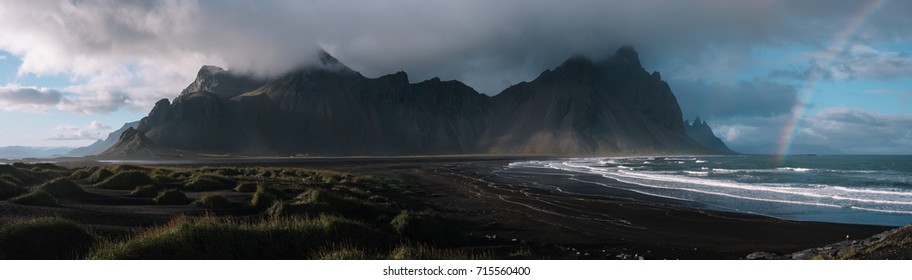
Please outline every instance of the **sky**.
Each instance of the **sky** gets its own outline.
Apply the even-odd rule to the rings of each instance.
[[[405,70],[413,83],[434,77],[462,81],[484,94],[495,95],[511,84],[530,80],[575,54],[598,59],[608,57],[621,45],[634,45],[647,71],[659,71],[677,96],[685,120],[700,116],[737,152],[759,153],[912,154],[912,5],[912,1],[865,0],[851,1],[723,1],[697,0],[675,1],[563,1],[511,0],[491,1],[104,1],[100,0],[60,1],[0,1],[0,146],[85,146],[132,121],[142,119],[160,98],[175,98],[194,78],[201,65],[217,65],[235,71],[268,77],[311,62],[317,50],[325,50],[368,78]]]

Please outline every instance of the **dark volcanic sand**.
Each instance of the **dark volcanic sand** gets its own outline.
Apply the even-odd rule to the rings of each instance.
[[[448,218],[465,222],[468,234],[476,237],[493,239],[488,244],[524,244],[547,258],[636,258],[641,256],[647,259],[740,259],[753,252],[789,253],[845,240],[846,235],[860,239],[885,231],[890,227],[789,221],[767,217],[687,208],[678,203],[646,196],[626,193],[592,195],[563,193],[539,187],[531,187],[520,181],[497,176],[491,172],[511,162],[527,159],[522,157],[462,157],[344,158],[242,160],[209,160],[187,164],[169,163],[165,165],[253,166],[292,167],[335,170],[354,173],[401,177],[425,189],[426,199],[414,202],[416,208],[433,208]],[[56,215],[91,223],[95,227],[114,231],[163,223],[171,216],[184,212],[199,213],[203,211],[189,206],[120,206],[124,201],[110,201],[123,194],[99,194],[96,202],[83,198],[71,207],[46,209]],[[542,175],[535,182],[551,185],[578,183],[558,177]],[[14,216],[9,211],[24,211],[27,207],[0,201],[0,209],[6,217]]]
[[[354,158],[275,160],[231,164],[238,165],[298,167],[335,170],[353,173],[403,177],[426,189],[427,199],[421,202],[450,218],[468,222],[471,236],[490,237],[503,242],[523,242],[550,256],[561,258],[607,258],[643,256],[648,259],[740,259],[753,252],[789,253],[845,240],[846,235],[856,238],[864,238],[889,229],[890,227],[790,221],[762,216],[694,209],[663,199],[628,193],[619,193],[613,196],[569,194],[529,186],[522,182],[493,175],[492,171],[511,162],[528,159],[523,157],[465,157]],[[536,182],[551,185],[578,183],[553,176],[541,175]]]

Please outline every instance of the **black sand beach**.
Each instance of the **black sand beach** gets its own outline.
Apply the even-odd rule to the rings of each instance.
[[[352,158],[237,160],[208,160],[196,162],[169,162],[167,166],[289,167],[341,171],[361,175],[373,175],[403,178],[422,190],[421,197],[396,197],[414,210],[434,209],[448,219],[460,223],[465,235],[487,241],[477,244],[476,249],[507,247],[527,247],[544,258],[574,259],[741,259],[753,252],[789,253],[845,240],[847,235],[853,238],[863,238],[885,231],[890,227],[790,221],[761,216],[703,210],[687,207],[681,203],[647,196],[624,193],[569,194],[530,185],[529,181],[551,186],[574,183],[558,176],[544,175],[518,180],[500,176],[491,172],[508,163],[528,158],[522,157],[499,157],[463,156],[455,157]],[[97,231],[109,233],[114,236],[130,234],[151,226],[165,223],[176,215],[204,215],[206,210],[189,206],[167,206],[155,205],[147,200],[123,197],[129,191],[86,189],[90,194],[61,202],[65,207],[32,207],[0,202],[0,221],[36,216],[55,216],[79,221]],[[226,215],[244,216],[256,214],[227,212]],[[68,162],[63,165],[79,166],[87,163]],[[226,196],[241,195],[224,192]]]
[[[789,253],[845,240],[846,236],[862,238],[890,229],[891,227],[790,221],[762,216],[694,209],[682,206],[680,202],[632,193],[617,192],[610,196],[569,194],[528,186],[528,182],[512,180],[490,173],[511,162],[533,158],[521,157],[462,157],[349,158],[276,161],[261,163],[237,163],[247,165],[289,166],[335,170],[353,173],[403,177],[427,189],[430,196],[421,202],[452,219],[465,221],[472,226],[469,234],[510,242],[525,242],[562,258],[635,258],[641,256],[647,259],[740,259],[753,252]],[[533,179],[542,184],[553,185],[580,183],[544,174]]]

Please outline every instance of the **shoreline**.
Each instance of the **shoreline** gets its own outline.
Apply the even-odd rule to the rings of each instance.
[[[659,198],[643,195],[635,199],[629,196],[574,195],[525,186],[520,182],[493,179],[492,171],[499,166],[517,160],[492,157],[462,157],[457,159],[447,158],[425,158],[405,160],[377,159],[335,159],[328,161],[282,162],[280,166],[325,169],[362,174],[403,177],[426,189],[430,194],[425,203],[449,218],[465,221],[475,226],[468,231],[470,235],[530,244],[568,258],[615,258],[619,256],[641,256],[654,259],[742,259],[751,253],[759,251],[786,254],[845,240],[846,234],[853,238],[866,238],[893,228],[889,226],[794,221],[759,215],[708,210],[675,205]]]

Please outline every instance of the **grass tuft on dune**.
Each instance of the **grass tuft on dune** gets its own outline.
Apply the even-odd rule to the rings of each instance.
[[[235,220],[210,217],[195,218],[181,217],[164,226],[150,230],[134,238],[122,242],[112,243],[102,246],[89,257],[93,259],[245,259],[310,259],[320,257],[320,253],[336,244],[348,244],[355,248],[382,248],[391,246],[391,239],[361,223],[333,216],[322,216],[315,218],[294,218],[272,219],[255,222],[242,222]]]
[[[193,207],[194,206],[200,207],[208,209],[221,209],[232,208],[232,203],[225,197],[221,195],[213,194],[205,194],[197,200],[192,203]]]
[[[94,185],[96,187],[102,189],[127,190],[132,190],[139,186],[150,185],[155,183],[148,175],[140,171],[124,171],[126,172],[117,173],[101,182]]]
[[[85,257],[91,248],[98,242],[98,238],[83,226],[74,222],[60,218],[36,218],[25,220],[15,221],[0,227],[0,259],[23,259],[27,260],[34,259],[79,259]]]
[[[71,196],[86,193],[82,188],[66,178],[58,178],[43,184],[35,188],[33,191],[42,191],[56,197],[67,197]]]
[[[39,206],[54,207],[59,206],[57,200],[51,195],[44,191],[36,190],[13,198],[8,201],[16,204],[25,205]]]

